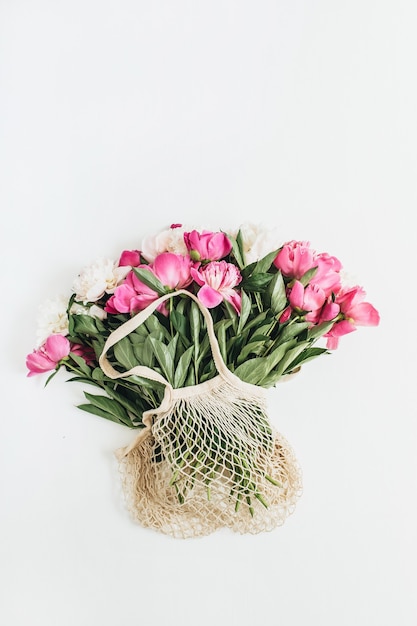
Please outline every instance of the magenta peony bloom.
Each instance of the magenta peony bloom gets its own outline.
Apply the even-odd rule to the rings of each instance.
[[[120,266],[127,266],[136,267],[140,265],[141,261],[140,255],[140,251],[136,250],[124,250],[121,255],[118,264]]]
[[[56,369],[62,360],[69,355],[70,349],[70,343],[67,338],[60,334],[53,334],[48,337],[43,345],[38,349],[29,354],[26,359],[26,365],[29,370],[28,377]]]
[[[203,262],[216,261],[222,259],[229,254],[233,246],[227,236],[220,232],[213,232],[204,230],[200,233],[194,229],[193,231],[184,233],[184,241],[187,248],[193,261],[199,261]]]
[[[105,308],[107,312],[112,314],[123,313],[134,313],[144,309],[150,304],[159,298],[159,294],[141,281],[132,270],[127,276],[123,284],[117,287],[113,295],[107,302]],[[162,253],[157,256],[152,264],[148,265],[140,265],[139,267],[148,270],[153,273],[164,286],[171,290],[181,289],[189,285],[193,281],[190,272],[192,265],[191,257],[168,253]],[[161,310],[165,312],[165,306]]]
[[[230,263],[223,261],[215,261],[209,263],[205,266],[198,269],[192,268],[191,274],[196,283],[202,287],[197,294],[200,301],[208,308],[212,308],[217,306],[224,300],[230,302],[237,312],[240,313],[241,301],[241,296],[234,288],[241,282],[242,278],[240,273],[236,266]]]
[[[96,365],[96,355],[93,348],[81,344],[71,343],[71,353],[79,356],[83,358],[87,364],[87,365],[91,366]]]
[[[325,336],[327,339],[327,347],[335,350],[338,346],[339,338],[344,335],[356,330],[356,326],[377,326],[381,320],[378,311],[369,303],[364,301],[366,294],[362,287],[356,286],[354,287],[342,288],[336,296],[335,304],[339,306],[341,319],[335,323],[329,332]]]
[[[309,270],[315,267],[314,259],[315,255],[314,251],[310,246],[310,242],[304,241],[297,241],[293,240],[284,244],[284,245],[274,260],[274,265],[281,271],[283,275],[289,278],[294,278],[298,280]]]
[[[163,285],[171,290],[184,288],[192,282],[192,278],[190,272],[192,265],[191,257],[167,252],[168,253],[162,253],[157,256],[151,266],[153,272]]]
[[[341,281],[340,272],[342,269],[342,264],[336,257],[328,255],[327,253],[320,253],[315,256],[314,262],[314,266],[317,266],[317,272],[312,278],[310,282],[318,286],[325,291],[326,295],[328,296],[332,293],[337,293],[341,287]]]
[[[293,279],[300,280],[306,272],[316,267],[317,271],[310,280],[310,284],[319,286],[327,296],[340,290],[341,284],[340,272],[342,268],[340,261],[336,258],[326,253],[317,253],[310,247],[310,243],[305,241],[290,241],[283,246],[274,261],[274,265],[281,270],[282,274],[288,278]]]
[[[132,313],[137,312],[145,308],[159,297],[157,293],[139,280],[135,273],[132,270],[127,276],[123,284],[116,288],[113,295],[107,302],[105,306],[105,311],[112,314],[123,313]],[[141,265],[138,267],[150,269],[150,266]]]
[[[324,291],[316,285],[310,284],[304,287],[300,281],[295,281],[293,286],[289,294],[289,302],[294,309],[301,311],[307,311],[308,313],[304,316],[306,321],[316,323],[320,315],[321,310],[326,300],[326,295]]]

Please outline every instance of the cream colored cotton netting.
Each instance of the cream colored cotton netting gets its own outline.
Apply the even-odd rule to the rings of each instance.
[[[142,419],[146,426],[127,448],[118,451],[127,505],[134,519],[144,526],[181,538],[206,535],[223,526],[241,533],[257,533],[273,529],[284,522],[288,515],[292,513],[301,491],[301,475],[294,453],[285,439],[273,429],[267,414],[265,389],[243,382],[229,371],[224,363],[214,334],[212,319],[207,309],[189,292],[182,290],[163,297],[119,328],[110,336],[99,362],[107,376],[115,378],[137,375],[161,382],[165,385],[165,396],[159,408],[145,413]],[[204,315],[218,376],[200,385],[175,389],[159,374],[148,368],[138,366],[122,374],[113,369],[105,356],[108,349],[141,324],[165,299],[183,293],[195,300]]]

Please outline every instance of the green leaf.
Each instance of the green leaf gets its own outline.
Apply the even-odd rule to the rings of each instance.
[[[317,266],[308,270],[299,280],[302,284],[305,287],[315,275],[317,273],[318,267],[319,266]]]
[[[184,386],[191,386],[195,385],[197,381],[196,380],[195,373],[193,368],[189,368],[188,373],[188,375],[184,384]]]
[[[191,302],[190,311],[190,320],[191,336],[192,342],[194,346],[195,352],[195,359],[199,358],[198,357],[200,341],[200,332],[201,328],[200,311],[198,306],[195,302]]]
[[[237,333],[241,333],[244,326],[250,315],[252,307],[252,302],[250,296],[249,297],[243,289],[241,291],[241,308]]]
[[[242,288],[243,289],[249,292],[263,292],[266,288],[273,278],[273,274],[263,273],[256,273],[258,274],[253,274],[248,278],[243,280],[241,284]]]
[[[58,372],[60,368],[58,367],[50,374],[46,381],[44,385],[45,388],[49,383],[55,376]]]
[[[245,262],[242,243],[242,237],[240,229],[237,235],[236,239],[225,233],[232,245],[232,253],[235,258],[238,265],[241,270],[245,267]]]
[[[284,281],[281,273],[279,270],[273,277],[267,288],[267,293],[270,303],[270,307],[273,313],[276,315],[280,314],[286,307],[288,303],[286,293],[286,289]]]
[[[149,333],[157,333],[159,336],[164,337],[169,339],[169,334],[164,327],[160,322],[158,318],[154,313],[145,320],[144,325]]]
[[[134,415],[136,421],[141,418],[144,409],[140,409],[135,403],[131,401],[124,395],[116,391],[110,385],[106,385],[106,393],[128,411]],[[140,404],[143,405],[143,401],[141,401]]]
[[[293,361],[289,365],[286,370],[286,372],[291,370],[305,363],[314,359],[323,354],[331,354],[328,350],[324,348],[312,347],[313,348],[308,348]]]
[[[278,249],[271,252],[257,262],[255,271],[254,272],[255,274],[268,272],[280,249],[279,247]]]
[[[272,341],[269,335],[264,334],[256,332],[257,333],[254,333],[250,340],[251,342],[260,341],[264,342],[269,342],[271,343]]]
[[[250,354],[254,354],[257,356],[259,356],[265,348],[265,340],[260,341],[254,341],[249,343],[244,346],[240,354],[237,359],[237,364],[239,365],[243,362],[248,358]]]
[[[277,340],[281,343],[291,338],[295,337],[301,333],[310,326],[308,322],[291,322],[286,325],[280,332]]]
[[[73,330],[72,334],[91,335],[97,335],[99,331],[98,330],[95,322],[95,318],[87,315],[79,314],[69,316],[73,319]]]
[[[269,319],[268,323],[273,323],[274,319],[270,314],[268,311],[263,311],[265,312],[262,312],[245,325],[245,333],[251,329],[255,327],[255,329],[257,329],[268,319]]]
[[[151,335],[148,335],[146,338],[144,343],[140,351],[140,355],[138,350],[135,351],[136,356],[140,358],[140,363],[146,367],[153,368],[154,364],[154,352],[152,346],[151,339]]]
[[[277,366],[274,371],[278,376],[283,374],[283,373],[292,362],[310,345],[308,341],[304,342],[301,342],[297,345],[291,349],[286,351],[284,356],[279,362]]]
[[[116,423],[121,424],[132,426],[132,423],[125,424],[125,422],[121,422],[118,418],[111,414],[91,404],[79,404],[77,408],[97,416],[107,419]]]
[[[87,364],[85,360],[80,356],[70,352],[69,356],[76,364],[82,372],[88,376],[92,375],[91,374],[91,369]]]
[[[334,320],[327,322],[314,326],[309,330],[308,335],[308,340],[317,339],[321,337],[329,331],[334,324]]]
[[[248,265],[241,270],[241,274],[243,278],[247,278],[252,275],[257,265],[257,262],[253,262]]]
[[[95,380],[99,381],[103,381],[104,377],[104,374],[101,368],[100,367],[96,367],[92,372],[92,378]]]
[[[174,372],[174,361],[166,345],[160,341],[151,336],[150,335],[149,340],[156,358],[167,380],[172,384],[173,380]]]
[[[221,355],[224,362],[227,363],[227,352],[226,333],[226,329],[228,324],[230,324],[230,319],[221,323],[216,324],[216,335]]]
[[[181,356],[179,359],[175,369],[173,388],[179,388],[183,386],[187,377],[189,373],[189,369],[194,350],[194,346],[190,346]]]
[[[252,359],[251,359],[240,365],[235,369],[234,374],[239,377],[242,381],[250,383],[256,385],[260,381],[267,376],[269,370],[268,365],[265,358],[261,357],[257,357]]]
[[[100,396],[91,394],[84,392],[85,397],[92,405],[101,410],[113,416],[126,425],[130,425],[131,421],[127,412],[117,401],[109,398],[105,396]]]
[[[173,328],[184,338],[189,342],[188,329],[188,325],[187,318],[181,313],[174,309],[170,314],[170,319],[172,323]]]
[[[160,296],[164,295],[169,291],[149,269],[143,268],[138,268],[134,267],[133,270],[136,275],[139,279],[142,282],[151,289],[155,291]]]
[[[236,334],[237,332],[238,324],[239,320],[238,319],[238,315],[235,309],[232,305],[232,304],[225,300],[224,300],[222,304],[224,307],[232,323],[233,330]]]
[[[102,384],[99,382],[91,378],[87,378],[82,376],[75,376],[68,379],[67,382],[79,382],[92,385],[96,387],[98,387],[102,388]]]
[[[137,359],[135,355],[133,347],[128,337],[125,337],[115,344],[114,349],[114,356],[117,361],[124,367],[128,370],[134,367],[138,364]]]
[[[176,333],[169,343],[166,348],[170,355],[174,364],[175,360],[179,338],[179,333]]]
[[[275,368],[278,364],[285,356],[297,343],[295,339],[292,339],[278,346],[273,350],[271,352],[265,359],[268,365],[268,370],[270,371]]]

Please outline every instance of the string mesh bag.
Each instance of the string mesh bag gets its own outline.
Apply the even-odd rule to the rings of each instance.
[[[265,389],[242,381],[226,367],[216,338],[210,313],[194,295],[184,289],[161,297],[112,333],[105,345],[99,362],[105,374],[114,379],[135,375],[163,384],[165,389],[163,400],[159,407],[145,412],[142,419],[144,427],[130,445],[117,451],[127,506],[134,519],[143,526],[179,538],[204,536],[224,527],[240,533],[258,533],[271,530],[282,524],[295,508],[296,502],[301,493],[301,473],[292,448],[281,434],[274,429],[268,417]],[[197,303],[204,317],[217,375],[208,381],[192,386],[175,389],[160,373],[143,366],[137,366],[125,372],[119,372],[112,367],[106,354],[110,348],[137,328],[167,299],[180,294],[190,297]]]

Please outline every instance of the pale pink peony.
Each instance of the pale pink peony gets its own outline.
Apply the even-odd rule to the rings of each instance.
[[[217,261],[227,256],[230,252],[232,248],[232,244],[225,234],[218,232],[214,232],[203,230],[201,233],[196,230],[184,233],[184,240],[187,248],[193,261],[199,261],[203,262],[212,261]]]
[[[245,264],[250,264],[259,260],[280,247],[278,235],[276,229],[266,225],[249,222],[244,222],[237,230],[233,230],[229,233],[232,237],[236,238],[240,229]]]
[[[172,224],[170,228],[162,231],[156,235],[151,235],[143,239],[141,249],[142,256],[150,263],[153,262],[158,255],[165,252],[169,252],[175,254],[187,255],[187,249],[184,240],[184,234],[185,230],[183,226],[179,224]]]
[[[76,300],[85,304],[99,300],[105,294],[113,293],[116,287],[122,282],[129,271],[129,267],[119,267],[116,262],[110,259],[98,259],[90,265],[82,269],[72,285]]]
[[[48,337],[43,345],[38,349],[29,354],[26,359],[26,364],[29,371],[28,376],[44,373],[56,369],[62,360],[70,354],[70,343],[67,338],[60,334],[53,334]]]
[[[355,286],[342,288],[336,296],[335,302],[340,308],[340,318],[326,335],[328,349],[337,349],[340,337],[351,332],[355,331],[357,326],[377,326],[381,320],[378,311],[368,302],[363,302],[366,294],[362,287]]]
[[[54,298],[48,299],[41,304],[38,309],[38,318],[36,347],[40,347],[51,334],[68,335],[68,316],[67,312],[68,302],[68,296],[61,295]]]
[[[201,266],[197,271],[196,267],[191,269],[191,274],[196,283],[202,287],[197,294],[200,301],[208,308],[212,308],[217,306],[224,300],[230,302],[237,312],[240,313],[241,301],[241,296],[234,288],[241,282],[242,278],[240,273],[236,266],[230,263],[223,261],[215,261],[209,263],[205,266]]]

